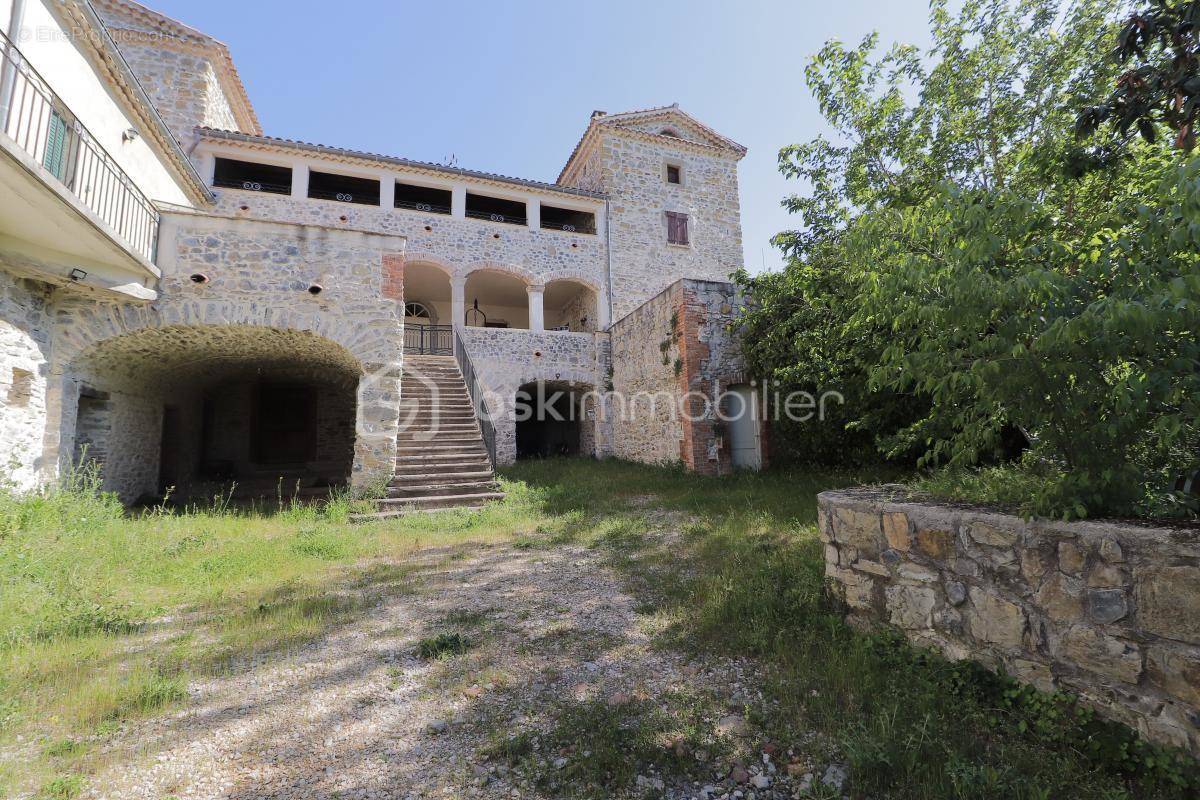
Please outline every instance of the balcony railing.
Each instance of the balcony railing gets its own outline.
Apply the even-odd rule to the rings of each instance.
[[[467,209],[466,216],[470,218],[523,226],[528,224],[527,218],[523,216],[482,211]]]
[[[446,215],[450,215],[452,212],[449,206],[423,202],[395,199],[394,206],[398,208],[428,213],[432,213]]]
[[[409,354],[418,355],[451,355],[454,351],[454,337],[452,325],[430,325],[406,323],[404,327],[404,351]]]
[[[541,228],[548,230],[557,230],[572,233],[589,234],[593,235],[597,232],[594,220],[590,222],[568,223],[549,222],[545,220],[541,220]]]
[[[8,38],[0,33],[0,129],[116,233],[133,252],[150,262],[154,262],[160,215],[153,204],[43,79]]]

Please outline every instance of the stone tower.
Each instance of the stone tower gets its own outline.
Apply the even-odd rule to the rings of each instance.
[[[194,143],[194,128],[201,126],[261,135],[262,131],[227,47],[209,36],[130,0],[92,0],[94,5],[127,61],[170,129],[186,150]]]
[[[594,113],[589,126],[559,178],[559,184],[606,193],[610,200],[608,223],[614,320],[620,319],[681,278],[726,282],[743,261],[737,167],[747,150],[679,109],[677,105],[617,114]]]

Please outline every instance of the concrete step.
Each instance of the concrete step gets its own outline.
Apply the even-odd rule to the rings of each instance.
[[[422,443],[463,444],[477,442],[482,442],[482,437],[478,429],[468,431],[446,432],[435,430],[402,430],[399,434],[397,439],[398,443]]]
[[[434,457],[451,455],[457,458],[480,456],[487,457],[487,450],[482,440],[474,442],[457,442],[440,444],[427,442],[411,441],[402,441],[397,444],[397,460],[401,462],[408,461],[415,457],[430,456]]]
[[[376,521],[385,521],[391,519],[395,519],[415,514],[431,514],[452,511],[462,511],[471,512],[483,510],[484,505],[465,505],[461,506],[420,508],[413,507],[390,511],[361,514],[352,514],[349,519],[353,523],[364,523]]]

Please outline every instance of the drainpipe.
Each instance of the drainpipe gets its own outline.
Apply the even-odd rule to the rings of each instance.
[[[614,308],[612,290],[611,263],[611,226],[610,201],[606,196],[605,201],[605,227],[606,249],[606,271],[607,299],[609,310],[609,319],[608,329],[611,330],[614,321]]]
[[[3,68],[0,77],[0,130],[7,131],[13,94],[15,89],[16,66],[19,56],[14,48],[22,30],[25,5],[25,0],[13,0],[9,22],[5,34],[9,41],[10,46],[3,54]]]

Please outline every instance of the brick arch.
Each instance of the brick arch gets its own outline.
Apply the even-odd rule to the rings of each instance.
[[[517,265],[492,261],[476,261],[467,266],[463,273],[463,277],[469,277],[472,273],[484,271],[498,272],[512,275],[519,278],[528,285],[536,285],[544,282],[525,268]]]

